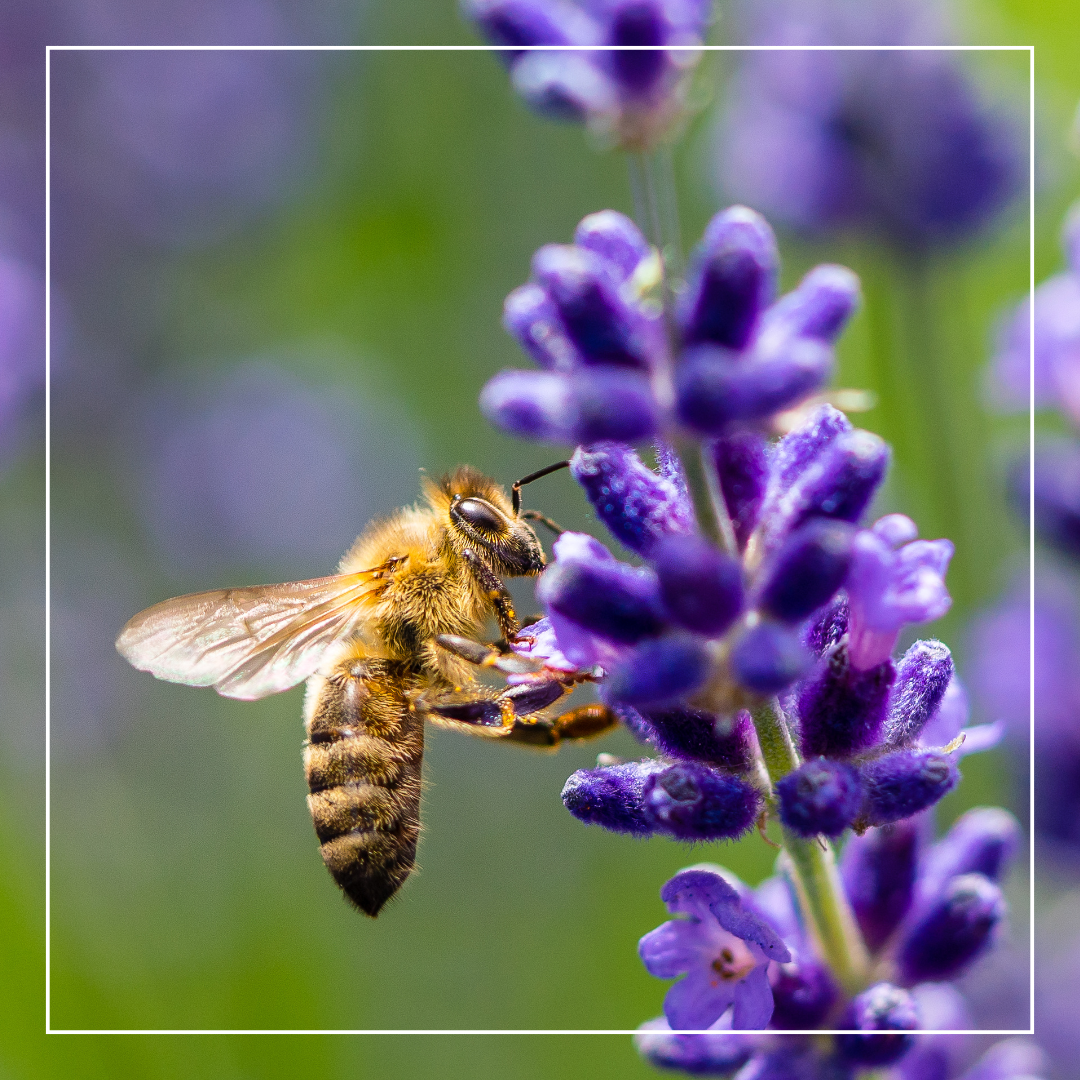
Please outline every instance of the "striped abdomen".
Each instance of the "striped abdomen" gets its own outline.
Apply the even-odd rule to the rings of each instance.
[[[309,790],[308,803],[325,864],[351,901],[373,918],[404,882],[414,866],[419,827],[423,741],[423,716],[410,707],[405,691],[411,680],[402,662],[353,655],[341,661],[318,686],[308,716],[304,762]]]

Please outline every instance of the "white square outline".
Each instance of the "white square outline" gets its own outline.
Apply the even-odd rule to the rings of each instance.
[[[51,630],[52,604],[52,383],[51,379],[52,243],[52,145],[51,116],[53,52],[499,52],[491,45],[45,45],[45,1035],[638,1035],[639,1028],[532,1029],[332,1028],[52,1028],[51,1019],[51,921],[52,639]],[[673,45],[671,51],[714,52],[1028,52],[1028,339],[1029,357],[1028,416],[1028,699],[1029,705],[1028,908],[1029,1027],[1025,1028],[914,1030],[911,1035],[1035,1035],[1035,45]],[[741,1034],[790,1035],[863,1035],[867,1032],[842,1029],[768,1030]],[[563,51],[597,52],[595,45],[563,45]],[[608,51],[637,51],[645,45],[603,46]],[[525,45],[524,51],[551,49],[551,45]],[[679,1035],[718,1034],[714,1032],[677,1031]]]

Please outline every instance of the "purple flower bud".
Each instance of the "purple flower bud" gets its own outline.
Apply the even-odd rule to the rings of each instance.
[[[854,768],[841,762],[819,757],[805,762],[798,768],[777,782],[776,787],[782,823],[802,837],[811,837],[820,834],[836,838],[854,821],[862,803],[863,793],[858,773]]]
[[[605,261],[584,248],[552,244],[540,248],[533,257],[533,272],[536,279],[547,291],[558,311],[570,337],[577,346],[586,362],[644,369],[649,368],[649,350],[643,317],[623,301],[616,292]]]
[[[583,488],[597,515],[621,543],[638,554],[648,554],[657,541],[668,534],[693,531],[694,523],[690,507],[671,482],[646,467],[631,447],[621,443],[604,442],[578,448],[571,459],[570,472]]]
[[[811,622],[804,633],[804,640],[808,648],[818,656],[823,656],[840,642],[847,630],[848,612],[846,596],[841,595],[834,598],[832,602],[821,610]]]
[[[501,372],[488,381],[480,397],[481,410],[491,422],[515,435],[546,441],[577,444],[606,440],[635,441],[649,437],[658,427],[657,411],[647,380],[628,372],[612,371],[578,372],[570,376],[562,373],[509,370]]]
[[[753,1037],[730,1032],[679,1034],[672,1032],[665,1017],[642,1024],[633,1039],[635,1047],[642,1056],[657,1068],[672,1070],[697,1076],[726,1076],[735,1073],[747,1062],[755,1048]]]
[[[899,946],[897,961],[903,981],[910,985],[925,981],[942,981],[956,976],[990,946],[996,929],[1005,917],[1006,906],[999,887],[980,874],[966,874],[951,879],[941,893],[904,935]]]
[[[567,780],[561,794],[564,805],[577,819],[587,824],[598,824],[609,830],[643,836],[652,835],[656,825],[645,815],[643,803],[644,786],[649,777],[666,768],[662,762],[650,760],[585,770],[577,770]]]
[[[816,390],[827,380],[833,365],[833,351],[815,338],[797,338],[771,353],[755,352],[743,355],[715,345],[700,345],[685,351],[675,375],[678,415],[684,424],[703,435],[720,435],[733,423],[756,421],[794,405]]]
[[[505,370],[492,377],[482,390],[479,401],[481,410],[487,419],[500,428],[520,437],[560,442],[572,442],[577,412],[570,378],[559,373]]]
[[[683,706],[647,709],[644,715],[625,706],[617,706],[616,711],[625,724],[624,711],[634,711],[641,723],[634,733],[644,737],[666,756],[699,761],[742,772],[750,767],[752,753],[751,736],[753,729],[749,712],[741,711],[731,716],[717,716],[711,713]]]
[[[604,115],[614,109],[617,104],[613,90],[608,81],[586,53],[574,51],[530,51],[519,56],[511,68],[511,81],[515,90],[533,110],[554,120],[583,122],[591,115]]]
[[[661,426],[658,411],[647,378],[631,372],[617,371],[580,372],[573,376],[573,385],[578,411],[577,421],[571,441],[577,444],[589,444],[602,441],[637,442],[650,438]]]
[[[757,606],[781,621],[792,623],[800,622],[830,600],[843,583],[848,571],[854,529],[847,523],[815,518],[805,524],[790,535],[765,569]]]
[[[839,995],[838,989],[827,967],[812,958],[799,957],[796,962],[788,964],[775,964],[770,967],[769,978],[773,993],[774,1009],[769,1026],[781,1030],[800,1030],[812,1029],[821,1026]]]
[[[653,0],[623,0],[610,10],[606,43],[617,46],[659,46],[666,43],[670,32],[661,5]],[[610,50],[603,54],[605,65],[624,95],[631,98],[646,98],[657,86],[670,66],[669,56],[659,49]]]
[[[586,13],[574,4],[559,0],[539,2],[535,0],[466,0],[465,9],[467,16],[475,22],[482,33],[491,43],[512,49],[529,45],[550,45],[585,44],[598,36],[596,26]]]
[[[682,762],[649,776],[645,781],[643,798],[646,819],[654,823],[654,827],[684,841],[712,840],[738,837],[751,828],[760,811],[762,796],[756,788],[737,777],[721,773],[696,763]]]
[[[698,534],[669,535],[658,542],[651,553],[659,580],[661,598],[669,618],[683,628],[708,636],[719,636],[735,621],[743,606],[742,566],[736,559],[718,550]]]
[[[592,632],[617,642],[631,644],[649,636],[655,636],[663,630],[665,622],[656,575],[650,569],[633,567],[612,559],[603,561],[586,558],[564,558],[557,557],[543,573],[537,586],[536,596],[544,606]]]
[[[793,337],[804,336],[815,338],[829,344],[834,343],[859,304],[860,292],[858,276],[843,266],[823,264],[812,269],[794,290],[780,299],[765,312],[755,342],[762,348],[771,348]]]
[[[740,549],[744,549],[757,521],[768,478],[767,445],[765,438],[759,432],[745,431],[719,437],[712,444],[712,453],[721,489]]]
[[[924,828],[921,819],[911,818],[879,829],[870,829],[861,836],[852,836],[844,847],[840,868],[845,891],[849,898],[867,947],[873,952],[879,951],[907,913],[912,903]]]
[[[803,646],[796,633],[777,623],[763,621],[742,635],[731,652],[731,667],[740,684],[755,693],[774,694],[786,688],[806,674],[812,662],[812,657]]]
[[[920,891],[925,896],[932,896],[940,891],[948,880],[959,875],[977,873],[994,882],[1002,881],[1021,841],[1021,830],[1015,816],[1000,807],[982,807],[966,811],[929,851],[920,878]]]
[[[574,369],[581,361],[580,354],[567,335],[554,305],[544,290],[533,282],[529,282],[510,292],[504,303],[503,326],[514,337],[533,360],[543,368],[568,372]]]
[[[883,825],[908,817],[936,803],[959,782],[959,773],[955,763],[950,755],[936,751],[922,752],[900,751],[884,755],[864,765],[861,770],[867,795],[862,814],[869,825]]]
[[[914,742],[937,710],[953,677],[953,664],[950,650],[942,643],[934,639],[913,643],[898,665],[896,682],[889,705],[889,711],[885,724],[885,743],[895,747],[905,746]]]
[[[711,659],[707,644],[701,637],[681,632],[671,632],[661,637],[644,640],[629,651],[610,671],[606,686],[610,700],[637,705],[671,702],[687,696],[702,686],[709,675]]]
[[[679,312],[686,344],[711,343],[737,350],[747,345],[759,314],[770,302],[775,291],[779,260],[774,233],[762,216],[744,206],[733,206],[715,215],[708,226],[701,243],[692,257],[687,289]]]
[[[789,530],[813,514],[851,522],[858,521],[883,479],[889,462],[890,452],[888,445],[876,435],[862,429],[841,434],[805,470],[789,491],[780,508],[781,516],[786,517]]]
[[[776,447],[771,460],[770,478],[766,499],[766,512],[771,512],[776,502],[810,465],[837,437],[853,430],[851,423],[844,414],[830,405],[823,405],[807,422],[784,437]]]
[[[574,244],[599,256],[610,265],[615,279],[621,282],[631,277],[639,263],[650,254],[649,244],[637,226],[627,216],[612,210],[604,210],[586,216],[578,225],[574,235]]]
[[[850,664],[846,646],[840,645],[830,654],[823,670],[801,690],[798,705],[802,754],[806,756],[850,754],[877,744],[883,726],[890,688],[895,678],[895,670],[889,661],[867,671],[861,671]]]
[[[867,1066],[889,1065],[900,1059],[913,1043],[912,1036],[898,1033],[913,1031],[919,1029],[919,1020],[914,1000],[907,991],[887,983],[879,983],[861,994],[852,1001],[838,1026],[870,1032],[894,1032],[898,1034],[867,1035],[839,1035],[835,1037],[838,1049],[842,1057],[853,1064]]]

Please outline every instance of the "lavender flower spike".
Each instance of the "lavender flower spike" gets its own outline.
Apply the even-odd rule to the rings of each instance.
[[[881,519],[870,529],[861,530],[854,540],[852,562],[847,581],[849,600],[849,651],[852,665],[864,671],[888,659],[904,624],[933,621],[945,614],[952,603],[943,580],[955,547],[949,540],[917,541],[914,523],[902,515],[894,514]]]
[[[744,908],[738,892],[714,868],[702,867],[681,871],[664,885],[661,895],[670,913],[688,917],[666,922],[640,940],[639,953],[649,973],[659,978],[671,978],[685,973],[686,977],[674,985],[665,996],[664,1013],[674,1030],[704,1030],[711,1027],[732,1007],[731,1027],[736,1030],[758,1030],[764,1028],[773,1013],[773,1000],[766,967],[771,959],[786,964],[792,956],[775,930],[758,915]]]

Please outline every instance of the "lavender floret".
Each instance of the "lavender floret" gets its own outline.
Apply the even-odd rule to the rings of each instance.
[[[910,909],[913,900],[920,859],[924,824],[918,817],[911,817],[881,828],[870,829],[862,835],[851,837],[844,848],[840,867],[844,886],[867,946],[873,952],[879,951]]]
[[[953,676],[953,664],[950,650],[942,643],[935,640],[918,641],[910,647],[897,666],[897,675],[885,724],[885,741],[889,746],[900,747],[909,745],[917,739],[939,707]]]
[[[861,671],[851,664],[846,646],[841,644],[832,651],[820,673],[802,686],[798,701],[801,748],[804,755],[849,755],[878,743],[884,723],[890,690],[895,678],[895,670],[891,662],[887,661],[867,671]]]
[[[747,689],[760,694],[774,694],[784,690],[806,674],[813,660],[794,631],[778,623],[763,621],[742,635],[732,650],[731,667],[740,684]]]
[[[764,572],[757,607],[780,620],[789,623],[799,623],[830,600],[844,582],[850,565],[853,529],[844,522],[825,520],[812,520],[791,534]]]
[[[734,206],[714,216],[692,257],[686,290],[680,303],[679,318],[686,344],[709,343],[740,351],[746,346],[760,314],[773,300],[778,275],[779,257],[774,234],[762,216],[744,206]]]
[[[866,1035],[836,1035],[837,1045],[842,1057],[854,1064],[865,1066],[887,1065],[899,1060],[912,1044],[912,1036],[899,1033],[917,1030],[920,1025],[915,1002],[907,991],[887,983],[879,983],[861,994],[853,1000],[840,1023],[842,1027],[866,1031],[889,1032],[894,1034]]]
[[[606,683],[606,688],[611,700],[636,705],[662,704],[688,698],[706,682],[710,668],[710,656],[706,643],[700,638],[684,632],[670,632],[661,637],[646,639],[631,649],[613,666]]]
[[[745,550],[748,539],[756,526],[769,474],[765,439],[759,432],[743,431],[721,436],[712,442],[712,454],[722,493],[740,551]]]
[[[564,555],[554,562],[543,575],[537,587],[537,598],[548,608],[594,633],[616,642],[631,644],[649,636],[658,635],[664,629],[665,621],[657,576],[650,569],[633,567],[615,560],[594,561],[583,558],[569,558]]]
[[[936,803],[959,782],[959,772],[950,754],[935,751],[923,752],[899,751],[885,755],[864,765],[861,770],[866,796],[862,814],[868,825],[883,825],[908,817]]]
[[[950,878],[971,873],[981,874],[994,883],[1002,882],[1023,837],[1020,826],[1013,814],[999,807],[982,807],[970,810],[957,819],[947,833],[928,852],[920,879],[920,889],[924,895],[935,895]]]
[[[909,985],[922,981],[945,980],[958,974],[989,947],[996,929],[1005,916],[1006,906],[999,887],[980,874],[974,873],[952,878],[919,919],[904,935],[898,950],[898,963],[903,981]]]
[[[631,446],[619,443],[606,442],[578,447],[571,459],[570,470],[574,478],[584,488],[586,496],[599,517],[618,540],[635,553],[647,555],[660,539],[674,533],[687,533],[694,529],[693,517],[688,505],[674,484],[645,466]]]
[[[656,827],[653,819],[646,814],[643,799],[647,779],[664,768],[660,762],[645,760],[585,770],[578,770],[569,777],[561,793],[563,803],[573,816],[586,824],[596,824],[612,831],[642,836],[652,835]]]
[[[702,537],[691,534],[669,536],[659,542],[651,552],[659,581],[660,595],[669,618],[682,628],[711,637],[720,635],[735,621],[743,606],[742,566],[733,557],[718,550]]]
[[[839,996],[840,992],[828,968],[813,958],[804,959],[800,956],[793,963],[771,966],[770,981],[774,1002],[774,1009],[770,1024],[775,1029],[811,1029],[822,1025]]]
[[[682,762],[646,778],[643,793],[645,819],[655,824],[655,828],[684,841],[702,841],[735,838],[749,831],[758,815],[762,801],[760,792],[745,781],[696,763]]]
[[[820,834],[832,837],[839,836],[855,819],[862,803],[863,793],[858,773],[851,765],[821,757],[808,760],[775,784],[780,816],[785,825],[800,836],[811,837]]]
[[[720,717],[704,711],[683,706],[675,706],[668,708],[651,708],[630,722],[636,725],[635,735],[646,738],[662,753],[668,756],[706,762],[739,772],[749,768],[752,756],[751,739],[753,728],[749,713],[742,711],[731,717]],[[618,706],[619,716],[627,723],[624,714],[630,707]]]

